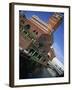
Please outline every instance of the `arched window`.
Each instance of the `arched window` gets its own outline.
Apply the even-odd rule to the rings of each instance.
[[[38,32],[35,30],[32,31],[37,35],[38,35]]]
[[[24,26],[24,30],[29,30],[31,26],[28,24]]]
[[[36,30],[33,30],[33,32],[36,32]]]
[[[45,59],[42,61],[45,62],[47,60]]]
[[[36,35],[38,35],[38,32],[36,32]]]

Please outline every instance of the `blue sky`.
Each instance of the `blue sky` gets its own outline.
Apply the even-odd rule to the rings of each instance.
[[[55,52],[56,55],[59,60],[63,63],[64,63],[64,18],[62,22],[60,25],[54,33],[53,35],[54,37],[54,42],[52,47],[54,48]],[[32,15],[36,15],[37,16],[42,20],[47,23],[49,18],[51,17],[49,16],[51,16],[55,13],[51,12],[45,12],[31,11],[24,11],[20,14],[25,14],[28,19],[32,17]],[[64,15],[62,12],[61,14],[64,16]]]

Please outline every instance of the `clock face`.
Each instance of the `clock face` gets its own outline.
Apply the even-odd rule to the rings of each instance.
[[[39,51],[42,52],[48,52],[52,42],[52,39],[50,35],[43,34],[45,35],[41,35],[38,39],[35,44]]]

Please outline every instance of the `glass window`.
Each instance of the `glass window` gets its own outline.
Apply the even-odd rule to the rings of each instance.
[[[29,53],[34,53],[35,52],[34,49],[30,49]]]
[[[37,51],[36,53],[35,51],[34,56],[36,56],[37,58],[38,54]]]
[[[24,30],[29,30],[30,29],[30,25],[28,24],[24,26]]]
[[[36,32],[36,35],[38,35],[38,32]]]
[[[47,60],[45,59],[42,61],[45,62]]]
[[[41,59],[42,56],[40,55],[36,58]]]
[[[32,31],[35,32],[36,32],[36,30]]]

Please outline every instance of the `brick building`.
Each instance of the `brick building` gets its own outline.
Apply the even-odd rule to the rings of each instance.
[[[54,51],[51,47],[54,41],[53,40],[53,34],[54,32],[60,24],[62,20],[62,15],[58,13],[55,13],[49,18],[48,23],[43,22],[40,18],[39,20],[39,17],[35,16],[36,15],[32,16],[33,17],[29,19],[28,20],[24,14],[19,16],[19,27],[20,25],[19,30],[20,30],[19,37],[19,46],[22,50],[26,50],[26,51],[31,58],[32,59],[37,62],[47,67],[48,65],[47,61],[48,63],[48,61],[53,59],[55,56]]]

